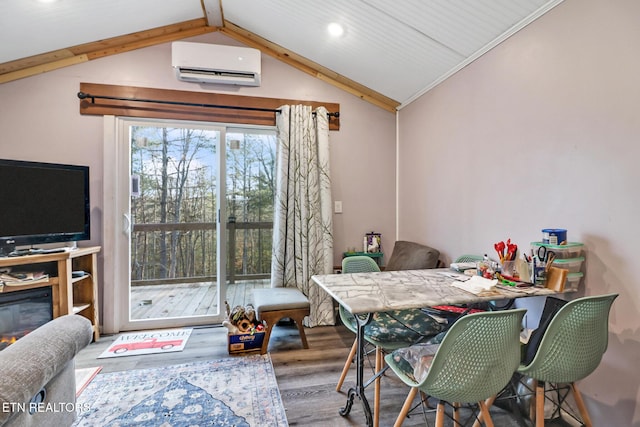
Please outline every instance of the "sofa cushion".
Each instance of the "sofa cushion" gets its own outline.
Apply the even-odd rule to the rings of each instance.
[[[365,331],[366,339],[373,344],[386,348],[401,346],[408,346],[432,337],[444,330],[445,326],[437,321],[432,317],[420,310],[397,310],[395,311],[374,313],[371,322],[365,326]],[[352,314],[344,311],[343,321],[348,322],[348,327],[354,332],[356,328],[356,323]]]
[[[385,268],[386,271],[392,271],[436,268],[438,265],[438,261],[440,253],[438,250],[425,245],[407,241],[396,241],[392,254]]]

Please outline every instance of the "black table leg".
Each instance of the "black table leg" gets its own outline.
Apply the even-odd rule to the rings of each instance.
[[[365,348],[364,331],[365,325],[369,323],[371,319],[371,314],[355,315],[357,326],[357,341],[356,364],[356,386],[349,389],[348,394],[347,401],[345,405],[339,412],[341,416],[346,416],[350,413],[355,397],[359,398],[363,406],[363,410],[365,414],[367,426],[373,426],[373,420],[371,408],[365,396],[364,375],[364,366]]]

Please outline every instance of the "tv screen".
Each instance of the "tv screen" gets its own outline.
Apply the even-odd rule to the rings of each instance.
[[[20,246],[86,240],[90,238],[89,166],[84,166],[35,162],[0,159],[0,250]]]

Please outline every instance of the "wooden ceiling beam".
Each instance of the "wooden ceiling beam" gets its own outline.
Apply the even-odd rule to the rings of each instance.
[[[333,71],[265,39],[258,36],[230,22],[225,20],[223,27],[219,28],[220,32],[248,46],[258,49],[262,52],[271,56],[297,69],[322,80],[373,104],[391,112],[396,112],[400,102],[387,97],[371,89]]]
[[[228,21],[224,21],[223,27],[209,26],[205,17],[175,24],[79,45],[0,64],[0,84],[20,79],[80,63],[133,50],[217,31],[273,57],[297,69],[388,111],[396,112],[400,103],[333,71],[252,33]]]
[[[101,40],[72,47],[0,64],[0,83],[16,80],[49,71],[87,61],[133,50],[217,31],[216,27],[207,26],[206,19],[201,18],[108,39]]]
[[[90,43],[70,48],[74,54],[87,54],[90,59],[94,59],[115,54],[173,41],[217,31],[216,27],[207,26],[206,18],[197,19],[176,24],[157,28],[141,32]]]

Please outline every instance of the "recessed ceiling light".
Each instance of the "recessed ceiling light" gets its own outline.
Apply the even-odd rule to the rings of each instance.
[[[330,35],[334,37],[341,37],[344,33],[344,29],[342,25],[338,23],[333,22],[328,25],[327,29]]]

